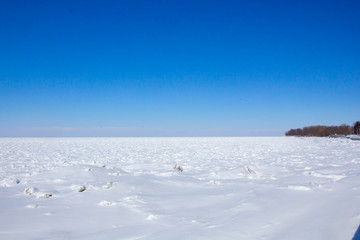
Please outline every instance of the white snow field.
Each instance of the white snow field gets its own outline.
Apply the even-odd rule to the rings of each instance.
[[[360,142],[347,139],[279,137],[255,138],[0,138],[0,239],[173,239],[317,239],[352,239],[360,223]]]

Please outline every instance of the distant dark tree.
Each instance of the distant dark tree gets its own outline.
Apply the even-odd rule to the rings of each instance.
[[[322,125],[303,127],[305,128],[300,129],[300,128],[296,129],[292,129],[286,132],[285,135],[288,136],[313,136],[322,137],[334,135],[345,135],[352,134],[353,130],[352,131],[353,128],[347,125],[343,124],[339,126],[320,126]],[[358,131],[360,134],[360,123],[359,121],[358,127]]]
[[[298,128],[299,129],[292,129],[286,132],[285,135],[288,136],[300,136],[302,133],[302,129]]]
[[[360,133],[360,121],[356,121],[358,122],[355,122],[353,129],[354,127],[354,134],[355,134],[359,135]]]

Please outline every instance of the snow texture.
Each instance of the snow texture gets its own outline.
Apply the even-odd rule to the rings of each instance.
[[[360,142],[348,139],[276,137],[270,138],[41,138],[0,138],[0,239],[264,239],[352,239],[360,223]]]

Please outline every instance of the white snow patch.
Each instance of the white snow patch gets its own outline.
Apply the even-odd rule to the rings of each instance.
[[[311,175],[315,177],[322,178],[327,178],[331,179],[335,182],[340,180],[344,178],[346,178],[346,176],[342,175],[337,175],[325,174],[321,174],[316,172],[312,172]]]
[[[117,204],[115,202],[107,201],[108,200],[104,200],[98,203],[99,206],[114,206]]]
[[[25,208],[35,209],[33,208],[38,208],[38,205],[36,204],[30,204],[25,206],[27,207]]]
[[[297,190],[302,191],[309,191],[312,189],[310,187],[302,186],[288,186],[289,189]]]
[[[150,221],[158,219],[158,217],[152,214],[148,215],[149,216],[145,219],[149,221]]]
[[[360,142],[347,139],[277,137],[279,138],[53,138],[0,138],[0,239],[167,239],[171,238],[186,239],[321,239],[351,239],[360,223],[360,173]]]

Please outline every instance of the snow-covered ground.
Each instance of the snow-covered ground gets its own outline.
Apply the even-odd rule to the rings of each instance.
[[[360,142],[348,139],[275,137],[271,138],[22,138],[0,138],[0,239],[287,239],[351,239],[360,223]],[[183,170],[174,169],[175,164]]]

